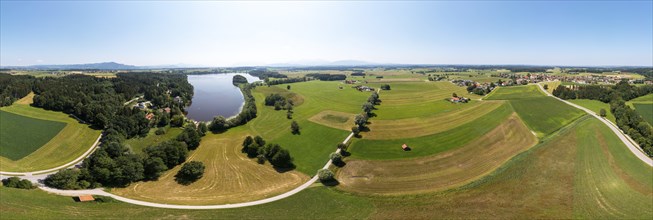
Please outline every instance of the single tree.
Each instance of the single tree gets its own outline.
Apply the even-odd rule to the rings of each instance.
[[[290,90],[291,88],[291,86],[289,85],[287,85],[287,90]]]
[[[330,182],[335,180],[334,175],[332,171],[328,169],[322,169],[318,171],[318,176],[320,181],[323,182]]]
[[[355,118],[355,123],[359,128],[364,128],[366,126],[368,118],[367,119],[367,115],[363,114],[358,114]]]
[[[453,92],[452,97],[458,97],[458,96],[455,92],[454,94]]]
[[[201,136],[205,136],[209,129],[208,128],[208,127],[205,122],[200,122],[197,129]]]
[[[369,115],[374,108],[373,104],[369,102],[366,102],[364,105],[363,103],[362,110]]]
[[[209,129],[214,132],[219,132],[224,131],[227,127],[227,123],[226,119],[222,116],[216,116],[212,121],[209,126]]]
[[[299,134],[300,132],[300,128],[297,122],[296,121],[292,121],[291,124],[291,132],[294,134]]]
[[[355,137],[358,137],[360,133],[360,130],[358,126],[353,126],[351,129],[351,130]]]
[[[189,184],[201,178],[203,175],[205,168],[204,164],[202,162],[196,161],[191,161],[189,162],[184,164],[177,174],[175,175],[177,182],[178,182],[182,184]]]
[[[605,109],[603,108],[601,108],[600,111],[600,116],[602,117],[606,117],[607,115],[607,113]]]
[[[184,123],[184,116],[182,115],[176,115],[174,116],[173,116],[170,122],[170,125],[173,127],[182,127]]]
[[[548,85],[546,84],[542,87],[546,90],[548,90]]]
[[[333,164],[338,165],[336,166],[341,166],[339,165],[343,164],[342,155],[339,153],[335,153],[335,152],[330,154],[330,158]]]

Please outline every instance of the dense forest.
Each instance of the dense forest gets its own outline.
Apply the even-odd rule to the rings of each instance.
[[[25,75],[13,76],[8,74],[0,73],[0,107],[6,106],[10,105],[17,100],[25,96],[31,92],[33,84],[36,79],[34,77]]]
[[[168,107],[174,110],[171,115],[165,115],[169,118],[182,113],[180,109],[190,102],[193,94],[193,87],[186,81],[186,75],[153,73],[119,73],[116,78],[109,79],[83,75],[72,75],[59,78],[47,77],[34,81],[33,90],[35,94],[33,105],[45,109],[59,111],[74,115],[100,129],[111,128],[128,138],[140,135],[147,135],[151,124],[145,117],[145,112],[128,106],[124,106],[124,102],[141,94],[148,100],[152,102],[153,106],[160,109]],[[174,100],[179,95],[179,101]]]
[[[251,75],[262,79],[275,78],[287,78],[289,77],[285,75],[275,71],[271,71],[263,69],[255,69],[257,70],[252,70],[248,72]]]
[[[564,86],[559,86],[553,91],[553,95],[563,99],[587,99],[598,100],[602,102],[610,104],[610,110],[616,118],[617,126],[639,144],[642,149],[650,156],[653,156],[653,129],[635,110],[625,104],[625,101],[641,96],[653,93],[653,85],[641,86],[635,86],[629,85],[626,81],[622,81],[613,86],[598,86],[592,85],[584,86],[580,86],[575,89],[571,89]]]

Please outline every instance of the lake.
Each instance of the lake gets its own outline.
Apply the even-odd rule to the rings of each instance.
[[[188,82],[194,86],[194,95],[192,99],[192,104],[186,108],[188,118],[197,121],[210,121],[216,116],[220,115],[227,118],[237,115],[240,111],[244,103],[244,98],[239,88],[232,84],[232,79],[234,75],[242,75],[250,82],[260,81],[260,79],[251,75],[242,73],[225,73],[221,74],[188,75]]]

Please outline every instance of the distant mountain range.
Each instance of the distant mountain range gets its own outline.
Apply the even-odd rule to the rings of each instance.
[[[313,66],[362,66],[385,65],[391,65],[389,64],[383,64],[357,60],[343,60],[335,61],[315,60],[304,60],[300,61],[291,62],[283,63],[277,63],[269,64],[266,66],[275,67],[282,67]]]
[[[128,65],[114,62],[104,62],[100,63],[76,64],[49,65],[42,65],[20,66],[4,66],[0,67],[0,68],[11,69],[18,69],[41,70],[128,70],[151,69],[162,69],[185,68],[197,68],[201,66],[183,64],[169,65],[143,66]]]

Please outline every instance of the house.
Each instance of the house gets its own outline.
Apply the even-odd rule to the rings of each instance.
[[[95,200],[93,196],[91,195],[80,195],[75,198],[76,201],[83,202],[93,201]]]
[[[152,120],[153,119],[155,115],[153,113],[149,113],[145,115],[145,118],[148,120]]]
[[[404,144],[403,143],[402,148],[404,151],[410,151],[411,149],[408,145]]]
[[[179,96],[175,96],[173,100],[178,103],[182,103],[183,101],[181,97]]]
[[[168,107],[167,107],[163,109],[164,112],[169,113],[170,113],[171,109]]]

